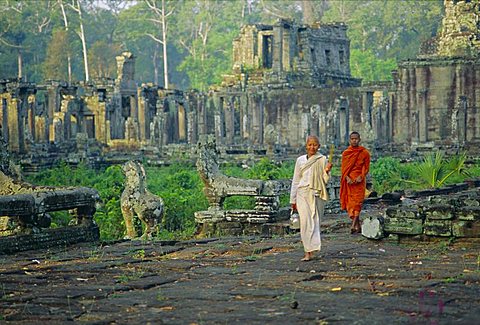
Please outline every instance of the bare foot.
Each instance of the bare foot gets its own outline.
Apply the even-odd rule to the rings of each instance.
[[[302,261],[309,261],[313,258],[313,254],[310,252],[306,252],[304,256],[305,257],[300,260]]]

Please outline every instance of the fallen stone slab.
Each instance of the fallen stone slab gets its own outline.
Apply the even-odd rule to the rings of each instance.
[[[423,219],[406,218],[384,217],[384,231],[387,233],[399,234],[410,235],[418,235],[423,233]]]

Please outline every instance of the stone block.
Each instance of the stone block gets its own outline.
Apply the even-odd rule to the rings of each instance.
[[[428,217],[425,221],[424,226],[424,232],[426,235],[433,236],[441,236],[443,237],[448,236],[452,236],[452,221],[450,220],[434,219],[428,219]]]
[[[383,217],[379,216],[381,217],[368,217],[363,220],[362,227],[362,235],[367,238],[372,239],[380,239],[384,237],[384,221]]]
[[[217,222],[224,221],[225,219],[225,211],[221,210],[211,209],[212,210],[202,211],[198,211],[194,213],[195,221],[200,224],[208,222]]]
[[[401,218],[387,217],[387,215],[384,219],[384,231],[387,233],[414,235],[423,234],[423,219],[419,218],[416,219],[412,218]]]
[[[456,213],[457,218],[460,220],[469,221],[480,220],[480,207],[478,206],[466,206],[468,207],[463,207],[458,209]]]
[[[418,208],[414,207],[392,206],[394,207],[389,207],[387,208],[385,213],[386,217],[389,217],[399,219],[407,218],[408,219],[422,219],[422,217],[420,213],[419,212]]]
[[[242,235],[243,233],[243,228],[241,223],[237,222],[227,222],[223,221],[225,222],[220,222],[216,223],[215,228],[215,234],[221,236],[235,236]]]
[[[432,220],[449,220],[453,219],[454,215],[454,210],[453,206],[449,205],[433,205],[429,206],[425,206],[423,210],[425,215],[427,219]]]
[[[452,226],[452,230],[453,236],[458,237],[480,238],[480,219],[478,219],[474,221],[469,221],[459,220],[453,221]]]

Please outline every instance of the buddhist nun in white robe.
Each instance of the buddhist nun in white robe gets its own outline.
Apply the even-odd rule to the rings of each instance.
[[[317,136],[308,136],[306,143],[306,148],[307,154],[297,157],[291,186],[290,201],[292,209],[298,211],[300,219],[300,232],[305,254],[302,260],[307,261],[312,260],[314,251],[320,251],[321,247],[320,221],[323,216],[325,203],[328,199],[328,194],[326,186],[330,178],[330,172],[332,165],[323,154],[318,153],[320,144]]]

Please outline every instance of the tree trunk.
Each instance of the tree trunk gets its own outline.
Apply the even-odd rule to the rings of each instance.
[[[80,3],[77,0],[78,10],[80,25],[80,37],[82,42],[83,56],[84,60],[85,76],[85,81],[88,82],[89,80],[89,70],[88,65],[87,50],[86,41],[83,24],[81,9]]]
[[[157,61],[158,57],[158,44],[156,44],[155,47],[153,57],[154,75],[154,83],[158,85],[159,81],[159,69]]]
[[[67,61],[68,81],[70,85],[72,82],[72,73],[71,60],[71,56],[70,49],[67,49]],[[65,29],[67,34],[67,39],[68,37],[68,32],[69,30],[68,21],[64,7],[62,0],[59,0],[59,2],[61,9],[63,17]]]
[[[21,80],[23,76],[23,59],[21,49],[18,49],[17,55],[18,69],[18,79]]]
[[[165,89],[169,89],[168,67],[167,52],[167,30],[165,8],[165,0],[162,0],[162,36],[163,44],[162,42],[163,48],[163,55],[164,75],[164,87]]]

